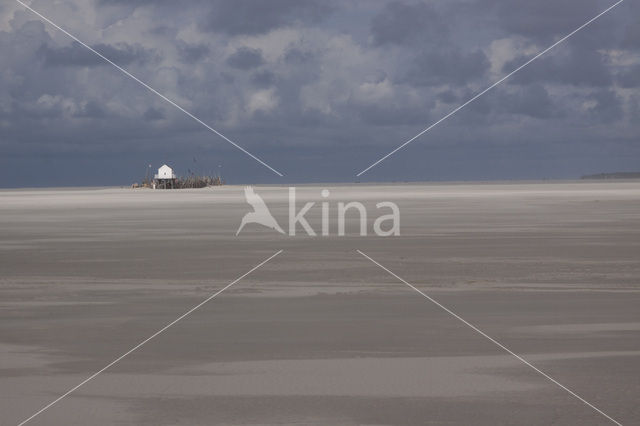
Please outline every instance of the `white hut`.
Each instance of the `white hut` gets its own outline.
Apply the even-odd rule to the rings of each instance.
[[[176,176],[173,171],[172,168],[165,164],[158,169],[158,173],[154,177],[154,188],[174,188],[175,184]]]

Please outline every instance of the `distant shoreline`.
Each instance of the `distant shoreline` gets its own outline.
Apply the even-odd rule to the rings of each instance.
[[[616,179],[614,180],[627,179],[640,179],[640,172],[613,172],[611,173],[602,173],[582,176],[581,179],[584,180],[611,180]]]
[[[383,185],[396,186],[431,185],[435,186],[458,185],[507,185],[530,184],[551,184],[566,183],[585,184],[593,181],[602,183],[614,182],[640,182],[640,177],[640,173],[606,173],[584,176],[578,179],[546,179],[524,180],[484,180],[462,181],[394,181],[362,182],[322,182],[300,183],[242,183],[219,186],[214,186],[210,188],[231,188],[248,186],[269,187],[287,187],[291,186],[302,187],[312,187],[316,186],[331,187],[354,186],[370,186]],[[77,191],[96,190],[119,189],[135,191],[146,190],[139,188],[132,188],[127,185],[108,185],[102,186],[90,185],[90,186],[14,187],[0,187],[0,191],[32,191],[55,190]],[[166,191],[203,190],[210,187],[205,188],[175,189],[161,189],[149,191]],[[635,177],[626,177],[631,175]]]

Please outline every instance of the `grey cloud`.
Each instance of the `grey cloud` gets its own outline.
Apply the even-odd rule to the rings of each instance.
[[[177,30],[166,25],[160,25],[152,27],[148,30],[150,34],[152,34],[158,36],[170,36],[174,37],[177,32]]]
[[[594,16],[604,8],[595,0],[559,0],[547,1],[513,0],[505,1],[491,0],[487,2],[474,2],[478,12],[483,14],[488,12],[498,17],[497,24],[512,34],[516,34],[542,41],[547,42],[558,36],[568,33]]]
[[[261,65],[264,63],[261,50],[245,47],[241,47],[228,57],[227,62],[231,67],[236,69],[247,70],[259,67]]]
[[[103,9],[90,10],[97,2],[83,2],[70,25],[118,64],[132,66],[139,77],[271,164],[295,164],[298,174],[283,170],[291,179],[306,179],[309,172],[321,178],[351,179],[364,150],[374,151],[409,138],[490,84],[486,53],[499,61],[514,53],[502,49],[515,46],[543,48],[607,6],[588,0],[528,2],[521,0],[467,0],[448,2],[376,2],[364,0],[324,3],[309,1],[206,1],[98,0]],[[65,39],[28,13],[5,6],[7,28],[0,32],[0,136],[3,158],[69,158],[69,170],[88,153],[102,159],[108,151],[115,165],[136,158],[143,170],[154,155],[173,161],[183,153],[204,152],[238,175],[235,181],[261,181],[268,174],[214,135],[204,131],[153,95],[77,46],[59,47]],[[627,106],[613,89],[640,87],[640,65],[607,61],[611,57],[629,61],[640,46],[631,1],[625,3],[476,101],[403,152],[406,163],[385,162],[389,178],[403,178],[412,167],[417,178],[425,177],[421,146],[438,149],[455,179],[458,170],[446,160],[455,155],[472,155],[474,165],[488,161],[487,145],[499,140],[501,145],[491,152],[501,152],[517,168],[524,168],[518,143],[525,134],[531,151],[553,149],[553,141],[574,141],[578,148],[613,137],[626,147],[637,146],[640,102],[631,90],[623,90]],[[43,13],[64,24],[55,6],[40,0]],[[267,92],[278,99],[263,112],[250,110],[249,103],[271,102]],[[264,51],[248,49],[228,50],[243,44],[245,35]],[[504,66],[505,74],[528,58],[520,57]],[[292,27],[279,38],[265,34],[282,27]],[[13,177],[0,167],[0,182],[10,182]],[[332,164],[330,173],[309,164]],[[494,40],[512,40],[494,50]],[[80,5],[80,0],[65,0],[66,4]],[[538,176],[536,168],[528,169],[529,176]],[[91,21],[93,14],[109,17]],[[114,41],[125,39],[130,44],[118,45]],[[473,165],[465,176],[474,178]],[[139,179],[137,164],[131,174]],[[81,13],[89,13],[84,26]],[[269,48],[269,62],[262,56]],[[609,56],[609,47],[619,56]],[[630,120],[620,120],[628,112]]]
[[[546,89],[540,85],[534,84],[523,88],[515,93],[507,93],[496,97],[494,104],[496,105],[496,110],[504,113],[517,114],[542,119],[553,117],[557,117],[560,115],[553,103]]]
[[[631,88],[640,87],[640,64],[628,68],[619,72],[616,77],[616,81],[624,88]]]
[[[151,107],[147,109],[143,115],[143,118],[147,121],[152,121],[161,120],[165,118],[165,116],[164,111],[158,108],[155,108]]]
[[[287,64],[303,64],[311,62],[314,58],[314,53],[307,51],[294,47],[287,49],[287,50],[284,56],[284,59]]]
[[[590,118],[597,121],[608,124],[616,121],[622,119],[624,112],[623,113],[622,101],[618,95],[613,90],[605,89],[600,89],[589,95],[587,98],[595,102],[594,106],[589,108],[588,110]]]
[[[98,5],[119,5],[134,4],[138,5],[145,4],[150,4],[154,2],[156,0],[98,0]]]
[[[423,54],[417,57],[409,67],[409,69],[401,80],[406,83],[416,86],[426,86],[446,84],[463,85],[468,83],[473,80],[482,78],[490,65],[486,56],[483,52],[479,50],[469,53],[465,53],[455,50],[450,50]]]
[[[640,124],[640,98],[637,96],[631,96],[628,103],[629,107],[629,122],[636,124]]]
[[[544,120],[564,117],[564,113],[553,100],[546,88],[538,83],[525,86],[515,86],[510,88],[498,87],[486,95],[478,98],[464,109],[472,114],[466,115],[464,120],[468,120],[470,124],[479,123],[490,126],[501,119],[514,115]],[[436,97],[446,103],[460,104],[474,97],[480,91],[465,88],[454,91],[449,90],[438,93]]]
[[[611,72],[606,65],[604,57],[592,48],[570,45],[565,47],[565,51],[542,57],[529,65],[511,78],[509,83],[522,84],[529,84],[537,82],[554,82],[568,85],[601,87],[610,85],[612,81]],[[529,58],[519,57],[511,61],[507,62],[503,68],[504,73],[510,72],[525,62]]]
[[[499,0],[474,1],[471,8],[480,16],[484,16],[492,25],[510,35],[523,37],[543,48],[556,41],[561,37],[567,35],[615,3],[615,1],[597,0],[552,0],[540,1],[518,0],[505,1]],[[640,25],[634,17],[640,13],[640,9],[636,2],[624,2],[608,12],[571,37],[568,43],[564,43],[555,50],[565,50],[569,44],[583,49],[587,48],[592,50],[640,47],[640,41],[637,37],[640,33]]]
[[[400,104],[388,105],[354,105],[352,108],[363,122],[373,126],[424,125],[428,124],[433,118],[430,113],[431,110],[436,103],[432,101],[428,101],[420,108]]]
[[[194,63],[198,61],[210,53],[210,49],[207,45],[201,44],[189,44],[182,42],[177,44],[177,47],[179,56],[182,61],[188,63]]]
[[[388,78],[388,74],[385,71],[381,70],[374,70],[364,77],[364,81],[368,83],[372,83],[377,84],[381,83]]]
[[[136,7],[141,6],[155,5],[159,5],[175,3],[175,0],[98,0],[97,3],[100,6],[132,6]]]
[[[271,86],[276,83],[276,78],[275,74],[267,70],[257,72],[252,75],[251,80],[256,86],[261,87],[267,87]]]
[[[640,21],[636,19],[629,24],[625,29],[621,44],[623,47],[627,48],[636,49],[640,48]]]
[[[108,113],[104,106],[100,103],[95,100],[89,100],[76,115],[77,117],[92,118],[99,119],[107,117]]]
[[[439,92],[436,96],[438,100],[444,103],[449,104],[456,102],[458,102],[458,98],[455,93],[451,90],[444,90],[446,91]]]
[[[199,24],[204,31],[224,33],[231,35],[249,34],[253,35],[262,34],[277,28],[294,24],[298,22],[317,22],[328,15],[331,10],[326,1],[312,0],[275,0],[265,1],[243,0],[236,0],[232,1],[222,1],[214,2],[210,12],[205,20]]]
[[[432,5],[423,3],[409,4],[398,2],[391,2],[371,20],[371,30],[374,45],[394,44],[401,45],[412,42],[428,40],[435,43],[443,39],[448,32],[448,28],[440,15]]]
[[[45,66],[49,66],[53,67],[60,66],[64,67],[85,66],[91,67],[101,65],[109,65],[102,59],[77,42],[73,42],[70,46],[60,47],[52,47],[47,44],[43,44],[38,52],[43,56]],[[125,43],[119,43],[115,45],[101,43],[91,46],[96,50],[115,63],[122,66],[130,64],[134,62],[143,63],[151,61],[155,54],[151,50],[143,48],[138,45],[132,45]]]

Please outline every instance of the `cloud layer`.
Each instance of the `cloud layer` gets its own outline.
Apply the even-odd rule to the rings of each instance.
[[[31,6],[287,175],[290,181],[325,181],[352,180],[359,171],[611,4],[595,0],[530,1],[468,0],[441,2],[273,0],[268,2],[248,0],[187,1],[61,0],[54,6],[47,0],[32,0]],[[171,162],[179,172],[200,167],[202,172],[221,171],[233,182],[279,181],[271,173],[19,5],[7,1],[0,6],[0,178],[5,186],[52,184],[115,184],[138,180],[149,163]],[[595,172],[639,168],[640,40],[639,7],[631,2],[624,3],[372,171],[367,177],[374,180],[445,179],[484,179],[572,177]],[[43,170],[53,167],[60,172],[45,182]]]

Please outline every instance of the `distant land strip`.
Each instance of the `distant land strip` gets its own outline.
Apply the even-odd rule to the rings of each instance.
[[[640,179],[640,172],[614,172],[612,173],[602,173],[582,176],[581,179],[592,179],[596,180],[613,179]]]

